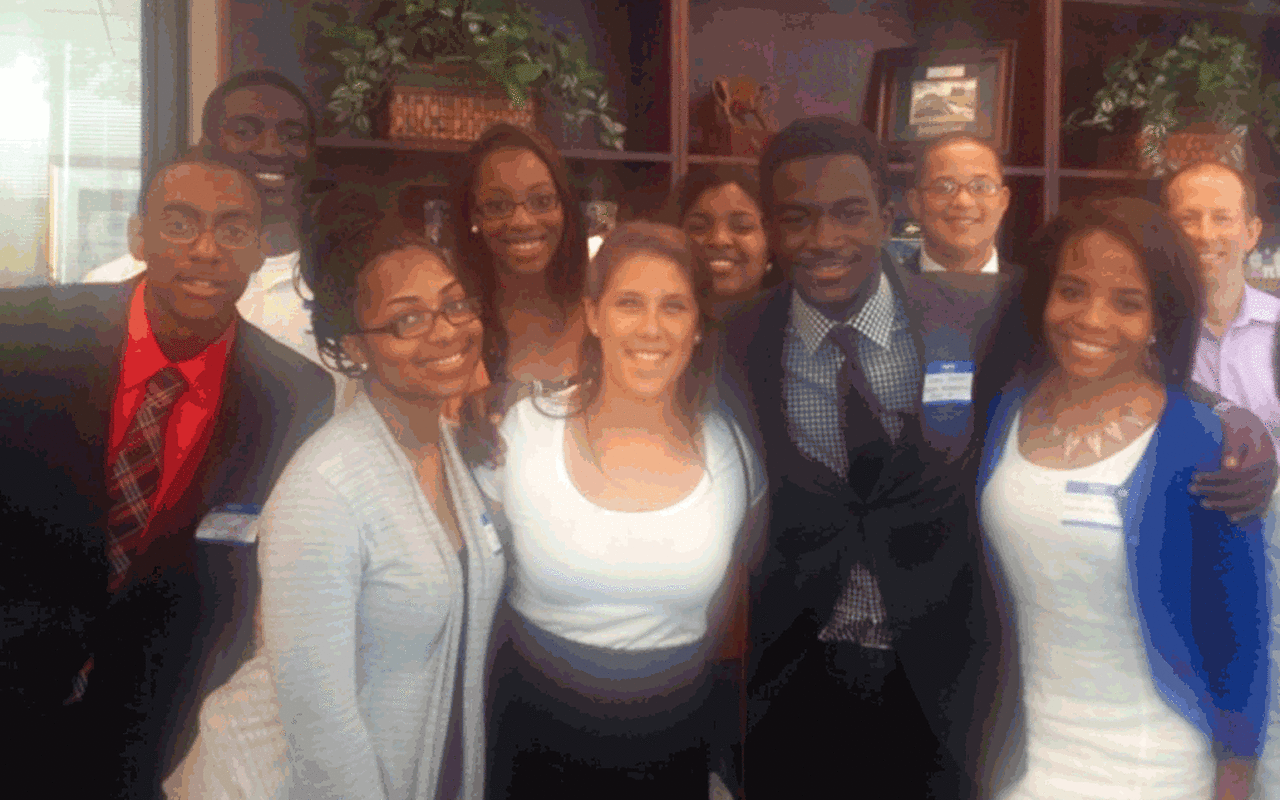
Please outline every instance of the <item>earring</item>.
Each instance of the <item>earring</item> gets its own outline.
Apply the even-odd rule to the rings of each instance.
[[[474,224],[473,224],[470,229],[472,234],[476,234],[479,233],[479,229],[478,225]]]
[[[773,266],[772,262],[767,262],[764,272],[767,273],[772,272]]]
[[[1148,346],[1154,346],[1157,341],[1157,337],[1153,334],[1149,336],[1149,337],[1147,342]]]
[[[701,343],[702,339],[702,334],[700,333],[696,333],[695,336],[695,344],[697,344]]]

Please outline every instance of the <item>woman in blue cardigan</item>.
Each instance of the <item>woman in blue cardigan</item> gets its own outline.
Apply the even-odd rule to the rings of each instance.
[[[1008,800],[1087,797],[1174,800],[1245,798],[1262,741],[1269,688],[1266,560],[1258,525],[1234,527],[1224,513],[1203,508],[1188,491],[1192,472],[1213,468],[1222,453],[1219,418],[1177,389],[1189,367],[1201,308],[1194,259],[1176,229],[1154,204],[1122,198],[1071,203],[1035,239],[1044,269],[1030,273],[1023,296],[1036,359],[994,402],[978,480],[979,511],[989,556],[1014,611],[1025,735],[1022,776],[1001,795]]]

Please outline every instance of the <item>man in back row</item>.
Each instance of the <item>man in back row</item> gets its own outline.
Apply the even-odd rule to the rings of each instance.
[[[183,755],[201,697],[231,672],[250,639],[253,596],[252,565],[241,564],[232,548],[197,540],[234,538],[250,523],[291,453],[332,412],[333,381],[323,370],[238,317],[235,304],[261,263],[262,199],[252,178],[223,164],[190,156],[165,166],[149,181],[140,197],[134,256],[148,267],[142,275],[119,285],[72,285],[0,292],[0,455],[7,467],[0,488],[0,606],[4,608],[2,716],[17,736],[10,746],[9,784],[29,776],[43,792],[69,796],[152,799],[160,795],[160,781]]]
[[[253,178],[263,199],[262,251],[265,257],[263,267],[254,274],[238,304],[240,315],[317,364],[321,363],[297,278],[306,216],[304,196],[315,171],[315,115],[302,92],[283,76],[268,70],[253,70],[237,74],[214,89],[205,103],[202,115],[202,147],[212,159],[244,171]],[[130,254],[91,270],[85,277],[85,283],[119,283],[141,273],[145,264]],[[131,219],[131,237],[137,229],[137,217]]]

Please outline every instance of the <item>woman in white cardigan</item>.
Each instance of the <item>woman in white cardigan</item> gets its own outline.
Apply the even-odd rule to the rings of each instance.
[[[301,448],[278,481],[259,521],[263,640],[260,654],[208,700],[202,712],[202,733],[185,780],[187,796],[326,798],[382,800],[479,800],[485,795],[485,673],[494,615],[505,575],[504,554],[461,452],[486,445],[481,423],[454,426],[440,412],[464,394],[479,361],[485,335],[477,296],[442,251],[391,223],[358,223],[329,234],[321,248],[313,322],[321,353],[336,367],[361,380],[364,391]]]

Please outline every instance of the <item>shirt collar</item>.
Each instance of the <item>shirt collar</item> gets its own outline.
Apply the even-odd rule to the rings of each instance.
[[[238,323],[234,320],[221,337],[192,358],[179,362],[174,362],[164,355],[155,336],[145,308],[144,295],[147,282],[144,278],[138,284],[131,299],[127,327],[127,343],[121,366],[120,389],[126,391],[145,385],[157,372],[169,366],[175,366],[186,381],[189,389],[195,389],[202,401],[211,392],[220,389],[220,381],[204,380],[223,373]]]
[[[792,291],[790,319],[807,350],[811,355],[821,346],[831,330],[841,324],[847,324],[883,349],[891,347],[893,333],[902,323],[891,283],[882,269],[876,291],[866,302],[856,316],[843,322],[832,321],[807,302],[796,289]]]
[[[927,253],[927,249],[922,244],[919,263],[921,273],[947,272],[946,268],[937,262]],[[999,274],[999,266],[998,249],[993,248],[991,255],[979,272],[983,274]]]
[[[1280,319],[1280,299],[1252,287],[1246,284],[1239,312],[1232,321],[1231,327],[1242,327],[1252,322],[1256,322],[1273,325]]]

